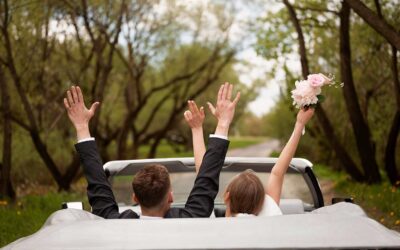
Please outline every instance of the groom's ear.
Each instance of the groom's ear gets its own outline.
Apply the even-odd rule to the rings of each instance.
[[[133,192],[132,197],[132,199],[133,203],[137,204],[141,204],[140,203],[135,194]]]
[[[174,199],[172,190],[171,192],[170,190],[168,193],[168,203],[173,203]]]

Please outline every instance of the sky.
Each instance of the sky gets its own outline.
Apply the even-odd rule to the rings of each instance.
[[[272,70],[275,62],[268,61],[256,53],[254,46],[256,38],[254,33],[246,29],[246,25],[240,25],[244,22],[253,22],[258,18],[264,16],[265,12],[263,6],[267,4],[268,0],[256,3],[252,6],[246,5],[243,1],[240,5],[237,11],[236,17],[238,22],[234,24],[233,31],[234,29],[234,39],[240,39],[244,45],[244,48],[239,53],[237,57],[245,63],[240,62],[235,65],[235,69],[240,73],[240,81],[250,86],[253,83],[258,79],[265,82],[259,93],[258,97],[253,102],[249,103],[248,109],[253,113],[258,116],[262,115],[269,112],[279,98],[279,82],[277,77],[270,79],[267,77],[267,73]],[[274,8],[279,8],[276,3],[273,3]],[[271,3],[274,2],[270,0]]]

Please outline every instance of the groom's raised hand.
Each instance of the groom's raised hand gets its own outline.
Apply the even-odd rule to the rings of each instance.
[[[73,124],[75,128],[77,133],[77,137],[78,141],[82,139],[89,138],[90,136],[89,126],[89,122],[95,113],[96,110],[100,103],[96,102],[92,104],[90,109],[87,109],[85,105],[83,95],[80,87],[72,86],[67,92],[67,96],[64,100],[64,105],[67,111],[69,119]]]
[[[235,98],[231,101],[232,97],[233,85],[226,82],[226,83],[221,86],[219,90],[217,99],[217,103],[215,107],[209,102],[208,103],[209,108],[212,114],[217,118],[218,122],[215,134],[221,135],[228,136],[229,127],[233,119],[235,111],[236,106],[240,98],[240,92],[237,93]]]

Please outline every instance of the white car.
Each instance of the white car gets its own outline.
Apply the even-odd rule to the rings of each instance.
[[[113,187],[114,194],[119,206],[121,212],[127,209],[131,209],[140,214],[140,207],[132,205],[131,196],[131,186],[132,178],[140,168],[148,164],[161,164],[167,167],[170,174],[172,187],[174,194],[174,202],[172,206],[180,207],[184,206],[193,185],[196,176],[193,158],[166,158],[162,159],[129,160],[121,161],[110,161],[104,165],[104,169]],[[292,160],[291,165],[285,178],[282,197],[280,204],[281,209],[284,214],[299,214],[311,211],[324,206],[324,202],[320,187],[316,178],[312,170],[312,163],[305,159],[297,158]],[[252,169],[257,173],[262,181],[267,181],[267,177],[278,158],[256,157],[226,157],[220,178],[220,190],[215,201],[214,217],[224,217],[225,211],[225,207],[223,201],[223,193],[226,186],[236,174],[247,169]]]
[[[49,217],[44,226],[34,234],[7,245],[4,249],[288,249],[387,248],[400,249],[400,234],[385,227],[376,221],[367,217],[362,209],[355,204],[342,202],[325,207],[319,184],[312,170],[312,164],[306,159],[293,159],[285,179],[280,206],[284,216],[223,218],[225,210],[221,197],[227,183],[237,173],[249,168],[255,170],[264,181],[278,159],[274,158],[241,158],[227,157],[220,178],[220,193],[216,199],[214,213],[210,219],[204,218],[152,220],[106,220],[83,210],[75,209],[67,209],[59,210]],[[158,163],[166,166],[170,173],[175,199],[173,206],[182,206],[192,188],[195,176],[194,158],[174,158],[172,159],[158,159],[114,161],[105,164],[104,169],[111,183],[121,211],[131,209],[140,213],[139,207],[131,203],[131,183],[133,175],[146,164]]]

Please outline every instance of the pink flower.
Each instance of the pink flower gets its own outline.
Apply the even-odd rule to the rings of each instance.
[[[318,96],[321,92],[321,88],[317,86],[316,87],[312,86],[308,80],[305,80],[301,81],[296,81],[295,86],[296,84],[296,88],[292,91],[291,90],[293,101],[294,99],[293,105],[296,105],[297,108],[301,108],[312,104],[316,104],[318,101],[317,94]]]
[[[331,81],[331,79],[330,79],[324,75],[320,73],[318,74],[312,74],[308,75],[307,81],[308,81],[311,86],[315,88],[317,87],[321,87],[326,84],[329,84]]]
[[[295,85],[296,85],[295,89],[291,91],[293,101],[293,105],[300,109],[306,106],[311,106],[318,103],[319,99],[323,102],[323,96],[320,96],[321,92],[321,88],[325,85],[335,85],[334,76],[328,77],[320,73],[316,74],[312,74],[308,75],[307,80],[296,81]]]

